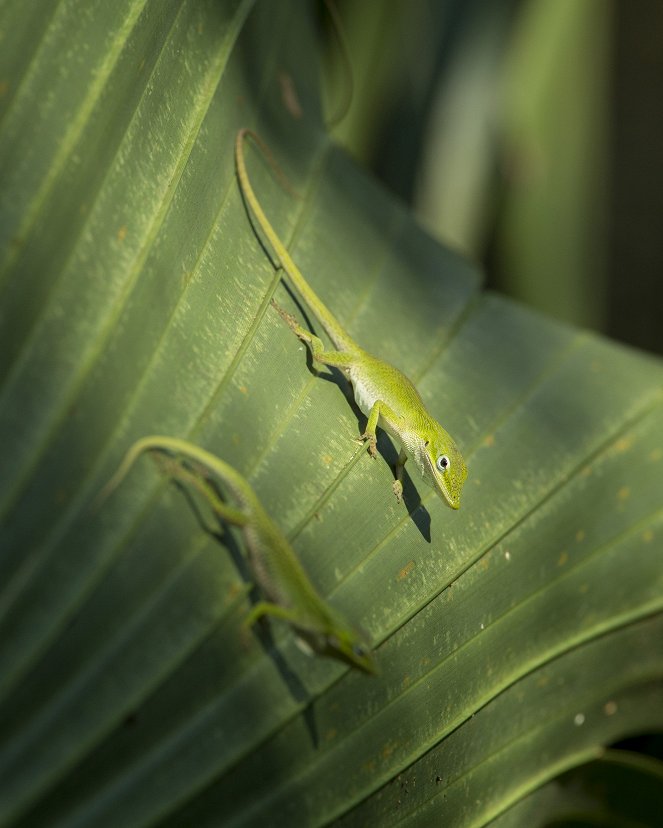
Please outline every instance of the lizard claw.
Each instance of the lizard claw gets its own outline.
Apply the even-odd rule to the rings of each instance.
[[[275,299],[271,298],[270,303],[279,314],[286,323],[294,330],[297,326],[297,322],[293,315],[289,313],[277,303]]]
[[[376,439],[375,435],[364,432],[359,439],[362,443],[368,441],[368,449],[369,453],[372,458],[377,458]]]
[[[397,503],[400,503],[402,499],[403,489],[402,484],[400,480],[395,480],[392,485],[393,492],[396,497]]]

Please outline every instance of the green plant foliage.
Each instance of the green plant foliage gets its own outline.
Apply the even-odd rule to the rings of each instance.
[[[320,111],[315,18],[303,4],[230,0],[45,2],[38,13],[16,0],[3,4],[0,23],[0,408],[2,547],[0,558],[0,824],[39,826],[254,825],[393,824],[485,825],[560,772],[595,757],[601,746],[624,735],[663,727],[663,489],[663,370],[658,362],[479,291],[475,269],[425,236],[408,213],[328,141]],[[246,125],[267,139],[299,195],[282,192],[256,152],[248,160],[256,190],[303,272],[360,342],[404,369],[464,450],[470,471],[461,510],[455,514],[413,477],[399,506],[391,493],[393,446],[380,441],[381,458],[350,463],[361,426],[339,379],[310,371],[303,348],[268,304],[272,293],[299,315],[252,230],[236,186],[232,154],[235,132]],[[192,440],[241,469],[286,532],[317,587],[373,639],[382,674],[374,679],[299,651],[286,624],[244,633],[240,540],[207,533],[187,500],[145,460],[99,510],[93,501],[132,441],[155,431]]]

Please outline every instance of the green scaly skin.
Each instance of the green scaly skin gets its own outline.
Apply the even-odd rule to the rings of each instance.
[[[314,360],[341,370],[352,384],[356,402],[368,419],[366,429],[360,438],[366,441],[371,455],[376,457],[376,428],[380,426],[397,441],[401,448],[396,469],[396,478],[393,487],[397,500],[401,501],[403,467],[408,458],[412,459],[423,478],[451,508],[458,509],[463,485],[467,476],[467,469],[460,451],[451,436],[428,412],[418,392],[410,380],[394,366],[367,353],[353,340],[311,288],[297,267],[266,216],[254,192],[247,173],[244,155],[244,141],[249,136],[258,145],[271,165],[277,168],[267,147],[256,134],[246,128],[237,133],[235,148],[237,174],[243,196],[293,286],[322,326],[337,350],[327,351],[320,339],[300,326],[294,318],[273,302],[275,307],[297,336],[309,346]]]
[[[345,618],[321,597],[309,579],[285,536],[265,511],[256,494],[242,475],[221,459],[187,441],[165,436],[155,435],[142,438],[130,448],[117,471],[99,496],[102,501],[120,484],[138,457],[146,451],[165,453],[170,459],[165,468],[175,479],[193,486],[204,496],[216,514],[226,522],[241,528],[247,545],[249,563],[254,578],[266,599],[253,606],[245,621],[248,627],[264,615],[271,615],[288,621],[302,641],[316,653],[334,657],[368,673],[377,673],[376,664],[363,636],[348,623]],[[206,477],[217,478],[237,506],[231,506],[220,499]]]

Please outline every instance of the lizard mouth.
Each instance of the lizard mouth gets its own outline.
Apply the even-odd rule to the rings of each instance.
[[[450,508],[457,510],[460,508],[460,503],[459,499],[451,498],[448,492],[440,482],[438,473],[431,459],[428,454],[425,454],[425,458],[430,472],[431,478],[434,482],[434,487]]]

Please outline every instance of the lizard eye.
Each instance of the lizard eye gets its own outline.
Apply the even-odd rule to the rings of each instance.
[[[366,649],[362,646],[358,644],[354,644],[352,648],[354,655],[359,658],[364,658],[366,655]]]
[[[451,462],[447,455],[442,455],[437,458],[436,465],[438,470],[444,473],[450,468]]]

